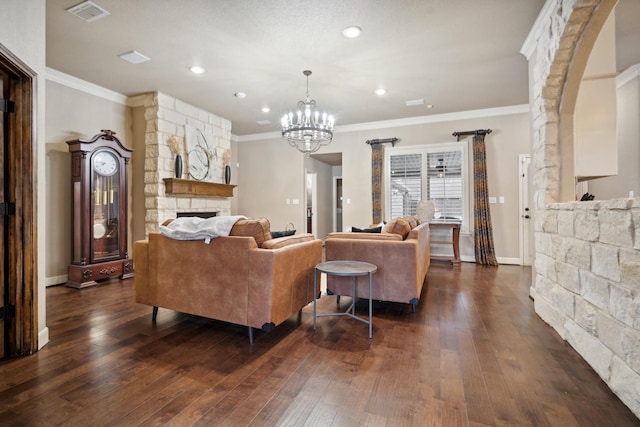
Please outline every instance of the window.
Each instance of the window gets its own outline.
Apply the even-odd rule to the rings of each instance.
[[[468,145],[466,141],[459,142],[407,148],[402,147],[386,149],[385,153],[386,177],[385,194],[387,202],[386,217],[392,218],[416,214],[417,206],[421,199],[428,199],[433,201],[436,211],[435,218],[445,220],[457,220],[462,221],[464,230],[468,221],[468,163],[467,159]]]

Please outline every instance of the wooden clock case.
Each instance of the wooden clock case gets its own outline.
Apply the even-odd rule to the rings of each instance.
[[[111,130],[104,130],[89,140],[78,140],[67,141],[72,156],[71,165],[72,223],[72,261],[68,268],[68,287],[81,288],[98,285],[98,281],[117,277],[123,279],[134,276],[133,263],[128,256],[128,196],[127,167],[133,150],[124,146]],[[102,169],[96,166],[97,153],[102,153],[101,157],[111,160],[109,176],[103,176],[97,171]]]

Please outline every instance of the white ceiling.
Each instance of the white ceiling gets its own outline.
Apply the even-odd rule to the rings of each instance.
[[[159,91],[231,120],[233,134],[240,136],[279,130],[279,118],[305,96],[306,80],[301,71],[310,68],[309,92],[320,108],[335,115],[337,130],[342,125],[523,104],[528,103],[527,60],[519,52],[545,0],[259,0],[93,0],[111,14],[88,24],[65,10],[81,0],[47,0],[47,67],[126,95]],[[618,49],[618,72],[640,62],[640,0],[620,0],[617,11]],[[121,60],[118,55],[135,49],[152,60],[136,65]],[[349,25],[359,25],[363,31],[359,38],[346,40],[341,31]],[[406,100],[422,99],[435,107],[405,105]],[[188,70],[191,65],[205,66],[206,74],[194,75]],[[372,92],[384,87],[388,93],[380,98]],[[247,93],[245,100],[233,96],[239,91]],[[263,105],[272,108],[269,113],[261,112]],[[256,124],[262,120],[271,120],[269,125]]]

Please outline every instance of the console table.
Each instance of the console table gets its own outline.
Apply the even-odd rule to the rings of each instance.
[[[369,338],[372,338],[372,274],[377,271],[377,266],[373,264],[365,262],[357,261],[340,260],[338,261],[328,261],[316,265],[314,273],[314,293],[313,306],[314,310],[313,323],[314,330],[316,330],[316,318],[326,316],[347,316],[369,325]],[[352,302],[345,312],[333,313],[326,313],[318,314],[316,297],[318,294],[318,277],[320,273],[331,275],[352,277]],[[360,317],[355,314],[356,288],[356,277],[368,275],[369,283],[369,316],[368,321]]]
[[[453,251],[453,257],[436,257],[432,256],[431,259],[437,261],[449,261],[454,266],[458,267],[461,265],[461,261],[459,251],[460,222],[441,222],[437,221],[435,222],[430,222],[429,225],[430,229],[450,229],[452,233],[452,237],[450,241],[431,241],[431,243],[451,243]]]

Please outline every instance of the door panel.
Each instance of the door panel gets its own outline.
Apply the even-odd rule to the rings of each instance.
[[[6,237],[7,223],[7,216],[3,215],[0,218],[0,240],[2,247],[2,251],[0,257],[0,276],[2,279],[2,288],[0,292],[0,310],[6,305],[9,288],[8,272],[5,267],[8,254],[8,246]],[[2,165],[3,171],[0,175],[0,204],[5,202],[5,196],[6,174],[8,174],[10,169],[6,163],[5,158],[5,154],[8,141],[7,134],[7,121],[6,119],[7,113],[0,112],[0,161]],[[0,358],[5,357],[5,350],[8,345],[8,334],[6,330],[8,326],[3,317],[4,316],[0,316]],[[8,97],[8,76],[0,70],[0,101]]]

